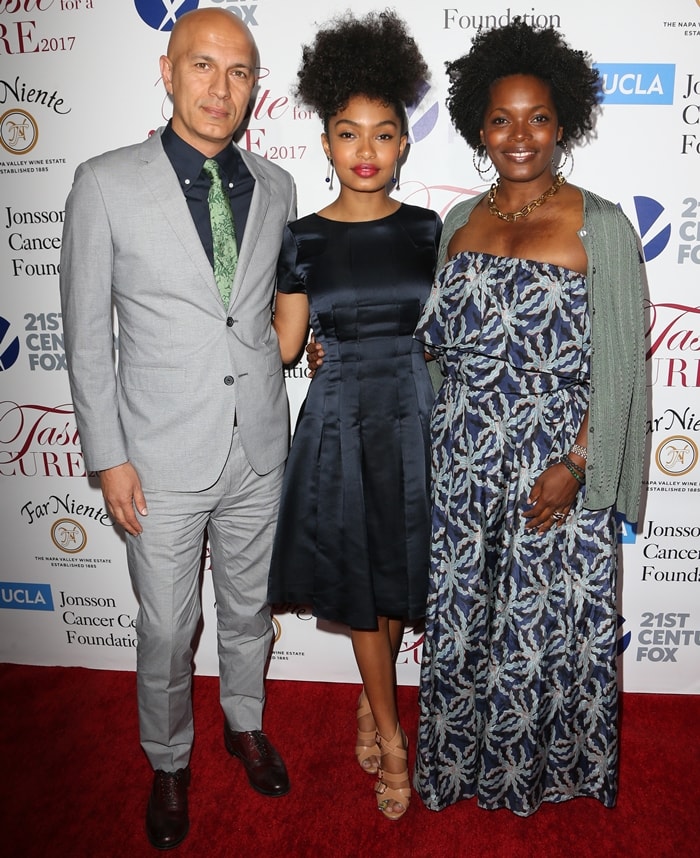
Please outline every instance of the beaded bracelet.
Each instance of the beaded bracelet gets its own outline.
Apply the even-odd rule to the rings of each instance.
[[[587,460],[587,447],[578,444],[574,444],[571,448],[571,452],[581,457],[584,461]]]
[[[585,470],[585,466],[581,466],[575,463],[569,456],[565,454],[563,458],[565,459],[569,466],[573,467],[584,479],[586,472]]]
[[[571,457],[567,455],[564,457],[569,464],[570,464],[572,468],[576,468],[576,469],[585,481],[586,477],[586,465],[577,465]]]
[[[565,455],[561,458],[560,462],[567,468],[572,475],[581,485],[585,484],[585,473],[577,466]]]

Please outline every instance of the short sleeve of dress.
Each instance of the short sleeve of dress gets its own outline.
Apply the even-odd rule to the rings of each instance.
[[[298,264],[298,247],[296,236],[287,225],[284,230],[281,251],[278,259],[277,274],[277,289],[280,293],[289,294],[306,293],[306,284],[304,275]]]

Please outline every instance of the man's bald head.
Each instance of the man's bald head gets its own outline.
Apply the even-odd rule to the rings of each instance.
[[[257,47],[249,30],[233,13],[220,9],[201,9],[191,11],[179,18],[172,30],[166,54],[160,58],[161,75],[165,86],[173,101],[172,128],[180,137],[207,157],[213,157],[230,143],[235,132],[245,119],[255,82],[258,63]]]
[[[193,28],[202,27],[213,29],[231,27],[237,29],[241,35],[249,40],[255,56],[255,62],[256,68],[258,63],[257,48],[255,41],[250,31],[234,13],[223,9],[206,8],[189,11],[177,19],[170,36],[167,49],[167,57],[173,58],[186,47],[190,39]]]

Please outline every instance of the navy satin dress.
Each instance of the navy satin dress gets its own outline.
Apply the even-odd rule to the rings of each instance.
[[[296,427],[285,476],[270,573],[269,602],[310,606],[315,616],[366,630],[377,629],[377,615],[418,619],[425,614],[430,538],[429,474],[430,465],[429,422],[434,395],[421,344],[412,336],[432,284],[442,223],[433,211],[403,204],[392,216],[369,222],[352,223],[331,221],[313,213],[287,226],[278,270],[278,290],[285,293],[306,292],[309,301],[312,330],[325,349],[324,361],[312,381]]]

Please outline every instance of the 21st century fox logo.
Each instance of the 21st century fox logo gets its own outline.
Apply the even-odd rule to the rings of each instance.
[[[30,371],[67,371],[67,362],[65,353],[59,313],[50,312],[37,314],[29,313],[25,315],[24,343]],[[17,362],[21,352],[21,341],[8,320],[0,316],[0,372],[11,369]]]
[[[156,30],[163,32],[171,31],[177,19],[186,13],[199,8],[199,0],[135,0],[136,9],[141,19],[149,26]],[[258,4],[249,0],[218,0],[216,7],[227,10],[239,17],[246,26],[251,27],[259,26],[256,16]]]
[[[14,366],[20,354],[20,344],[19,337],[12,333],[10,322],[4,318],[0,317],[0,372],[5,371]]]

